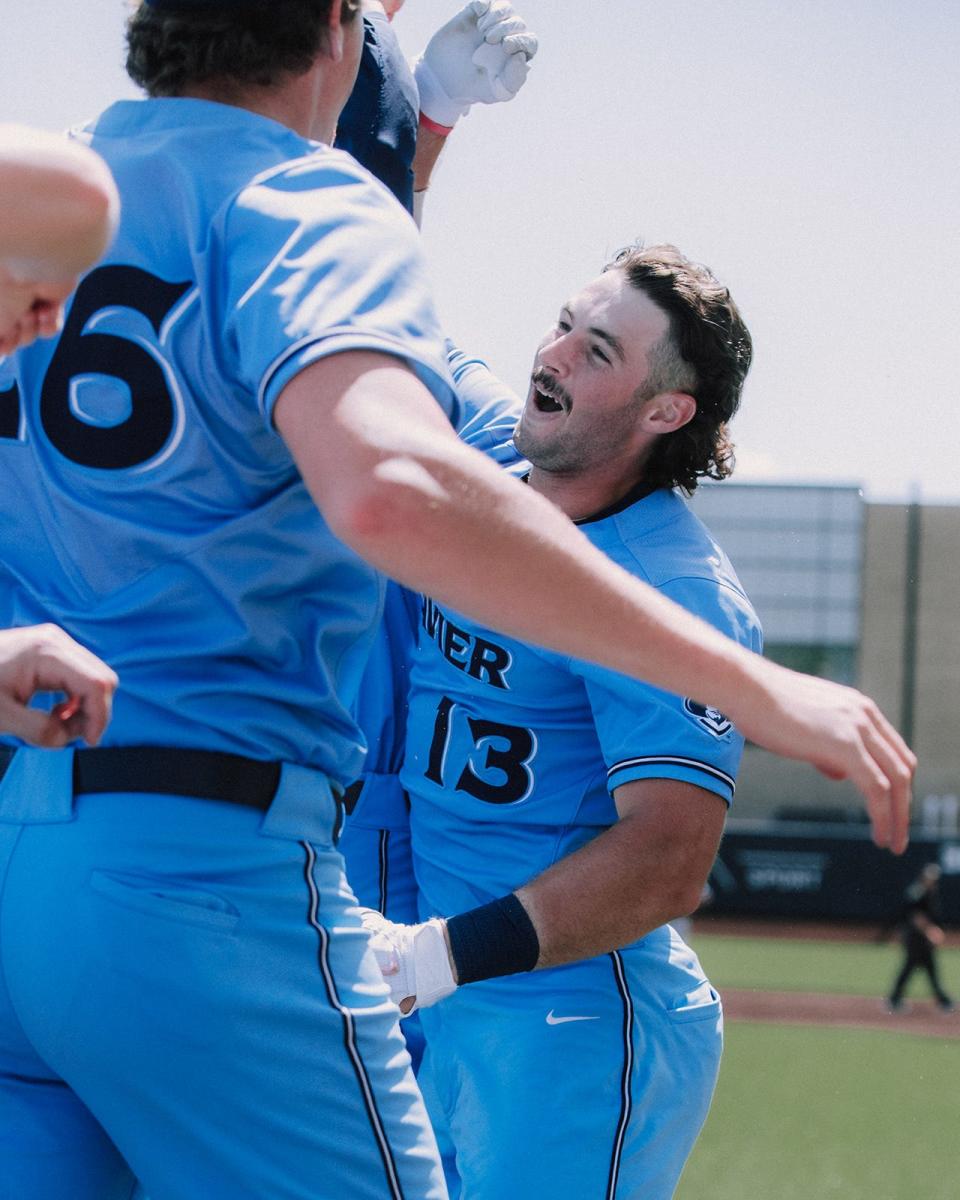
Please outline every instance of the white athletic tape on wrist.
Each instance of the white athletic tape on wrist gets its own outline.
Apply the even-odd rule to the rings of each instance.
[[[392,1001],[400,1007],[403,1001],[414,998],[413,1006],[404,1010],[405,1015],[420,1008],[431,1006],[456,990],[442,921],[436,918],[419,925],[404,925],[391,922],[373,910],[365,909],[361,911],[364,925],[372,935],[371,945],[383,976],[390,989]]]

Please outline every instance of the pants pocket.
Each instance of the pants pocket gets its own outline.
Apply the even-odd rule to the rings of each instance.
[[[237,924],[240,914],[234,906],[216,894],[188,884],[157,877],[96,869],[91,872],[88,882],[92,891],[123,907],[157,918],[222,930],[230,930]]]
[[[718,993],[709,983],[705,982],[694,991],[682,997],[676,1005],[667,1010],[671,1022],[683,1023],[716,1019],[722,1014],[722,1002]]]

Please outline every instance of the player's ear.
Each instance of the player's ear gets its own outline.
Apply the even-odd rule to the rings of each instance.
[[[362,20],[360,0],[330,0],[330,6],[327,18],[326,41],[325,51],[326,57],[337,63],[343,60],[345,48],[345,28],[349,23]]]
[[[342,61],[344,53],[343,5],[340,0],[331,0],[326,33],[326,56],[334,62]]]
[[[672,432],[689,423],[697,413],[696,400],[689,394],[682,392],[663,392],[650,397],[643,406],[640,418],[641,427],[647,432],[658,435]]]

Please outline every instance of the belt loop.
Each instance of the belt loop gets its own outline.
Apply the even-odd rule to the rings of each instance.
[[[285,761],[282,765],[279,785],[270,808],[263,818],[260,828],[264,835],[299,841],[305,840],[321,845],[334,844],[341,822],[342,801],[336,796],[326,775],[316,770]]]
[[[331,790],[336,807],[336,811],[333,834],[333,841],[334,847],[338,845],[343,832],[347,815],[347,810],[344,795],[335,785],[331,785]]]
[[[11,764],[16,753],[16,748],[8,746],[0,746],[0,782],[1,782]]]
[[[73,766],[74,752],[72,748],[55,750],[19,746],[11,757],[0,781],[0,822],[22,824],[47,824],[62,823],[73,819]]]

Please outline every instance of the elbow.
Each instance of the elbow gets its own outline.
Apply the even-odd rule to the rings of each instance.
[[[411,458],[396,457],[379,462],[363,479],[357,479],[349,491],[340,493],[324,506],[326,519],[335,534],[359,553],[378,565],[382,548],[411,547],[421,540],[431,540],[432,527],[448,500],[447,492],[425,466]]]
[[[673,919],[691,916],[700,906],[703,894],[704,881],[688,881],[685,886],[678,888],[674,898],[675,908]]]
[[[690,916],[701,906],[706,879],[702,871],[691,867],[690,869],[677,871],[671,887],[664,889],[664,909],[668,910],[663,920],[669,921]]]

